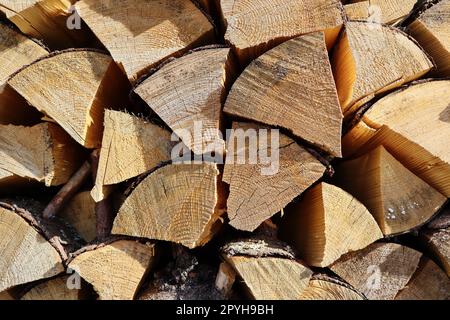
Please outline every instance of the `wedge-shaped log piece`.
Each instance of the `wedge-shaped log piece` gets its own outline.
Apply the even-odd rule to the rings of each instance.
[[[122,89],[127,87],[121,72],[109,56],[99,51],[87,50],[68,50],[52,54],[26,67],[12,77],[8,83],[28,101],[33,106],[55,120],[79,143],[88,148],[93,148],[100,145],[103,123],[104,107],[123,107]]]
[[[446,202],[447,198],[408,170],[391,155],[386,150],[383,146],[380,146],[360,158],[342,163],[336,169],[335,178],[339,186],[353,195],[366,206],[376,219],[384,235],[391,235],[406,232],[423,224],[431,218]]]
[[[74,227],[78,233],[86,242],[90,242],[96,238],[96,226],[95,203],[88,191],[77,193],[63,209],[60,216]]]
[[[436,65],[437,69],[435,73],[437,75],[446,77],[450,76],[450,0],[442,0],[427,10],[418,17],[408,26],[407,30],[432,57]]]
[[[321,148],[334,156],[341,156],[341,139],[342,115],[325,44],[324,35],[321,31],[290,40],[276,47],[258,58],[249,65],[234,84],[225,104],[224,111],[229,114],[288,129],[295,135]]]
[[[223,181],[230,185],[230,192],[227,202],[227,210],[231,225],[239,230],[253,231],[262,223],[278,212],[315,182],[323,176],[326,168],[317,159],[287,136],[270,131],[270,128],[250,123],[234,122],[233,127],[233,133],[229,138],[227,156],[223,177]],[[260,159],[267,159],[263,162],[252,158],[252,153]]]
[[[405,288],[397,294],[396,300],[450,300],[450,279],[432,260],[425,258],[421,262],[418,269],[413,276]]]
[[[320,183],[306,192],[298,203],[294,203],[286,208],[286,215],[283,219],[280,231],[280,237],[294,246],[308,265],[322,267],[328,266],[338,259],[343,254],[364,248],[379,239],[383,236],[376,222],[368,210],[355,198],[338,187],[324,183]]]
[[[447,274],[448,277],[450,277],[450,227],[443,229],[431,230],[427,230],[421,234],[421,237],[428,250],[428,252],[439,264]]]
[[[104,186],[114,185],[137,176],[171,159],[171,151],[174,144],[171,140],[170,132],[154,124],[146,122],[145,120],[124,112],[105,110],[104,130],[99,162],[96,178],[95,187],[91,194],[95,201],[99,202],[106,196]]]
[[[223,152],[224,144],[220,132],[221,109],[226,93],[225,89],[228,76],[230,72],[230,50],[225,48],[199,50],[188,54],[165,65],[142,83],[134,90],[182,140],[195,154],[204,154],[210,146],[219,152]]]
[[[9,182],[2,179],[18,177],[27,178],[41,182],[45,182],[45,186],[55,186],[63,184],[68,180],[79,165],[82,152],[79,147],[58,125],[51,123],[42,123],[32,127],[28,127],[9,125],[0,125],[0,156],[2,160],[0,164],[0,185],[7,186]]]
[[[450,108],[448,104],[450,100],[450,81],[423,81],[390,94],[377,102],[366,112],[362,119],[362,124],[358,125],[343,138],[344,156],[357,156],[363,154],[377,146],[381,145],[400,162],[411,171],[444,195],[450,198],[450,147],[448,140],[450,133]]]
[[[0,206],[0,253],[1,257],[0,262],[0,292],[17,285],[52,277],[64,271],[61,257],[57,250],[35,229],[24,219],[14,212]]]
[[[346,254],[332,265],[330,269],[340,277],[350,284],[356,289],[365,295],[368,299],[375,300],[390,300],[394,299],[398,292],[404,288],[414,273],[418,266],[421,255],[421,253],[407,247],[392,243],[375,243],[362,250]]]
[[[316,277],[315,274],[310,281],[308,287],[304,291],[300,297],[300,300],[364,300],[365,297],[350,286],[342,282],[332,278],[326,279],[329,277]]]
[[[396,29],[374,23],[358,22],[348,22],[345,31],[339,40],[332,58],[333,69],[340,101],[343,112],[346,117],[352,114],[364,103],[368,101],[378,94],[419,78],[429,71],[433,65],[421,48],[404,34]]]
[[[143,244],[135,241],[127,240],[119,240],[110,243],[86,248],[74,254],[76,256],[69,262],[69,268],[75,271],[85,280],[90,283],[98,294],[100,300],[133,300],[143,278],[153,265],[155,254],[155,250],[154,245],[149,243]]]
[[[317,31],[325,31],[329,49],[336,39],[343,22],[342,17],[342,4],[336,0],[306,0],[302,1],[294,0],[241,0],[237,1],[229,0],[221,0],[222,22],[226,31],[225,40],[233,46],[242,62],[246,62],[286,40],[300,35]]]
[[[195,46],[203,44],[213,39],[214,35],[214,28],[207,18],[191,1],[187,0],[87,0],[81,0],[76,5],[77,10],[82,18],[110,52],[116,62],[122,65],[130,80],[135,80],[147,70],[163,59],[173,55],[181,53]]]
[[[218,189],[218,178],[219,172],[216,165],[207,163],[201,164],[172,164],[159,169],[148,176],[135,188],[123,204],[114,223],[112,233],[154,239],[170,241],[182,244],[187,247],[192,248],[203,245],[210,240],[216,227],[221,223],[219,219],[224,207],[223,198]]]
[[[418,0],[372,0],[368,1],[360,0],[350,0],[344,7],[346,14],[350,20],[358,20],[389,24],[395,25],[399,22],[411,12]]]
[[[87,292],[81,288],[79,289],[71,287],[78,284],[74,282],[79,280],[71,280],[79,275],[71,276],[65,276],[59,277],[40,283],[33,287],[21,297],[21,300],[46,301],[50,301],[55,300],[59,301],[64,300],[82,300],[87,298]]]

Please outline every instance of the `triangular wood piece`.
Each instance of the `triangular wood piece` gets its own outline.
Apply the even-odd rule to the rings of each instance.
[[[361,0],[350,0],[344,7],[344,8],[349,20],[354,20],[365,21],[395,25],[398,23],[412,11],[418,0],[366,0],[368,1]]]
[[[340,101],[343,112],[346,117],[354,113],[364,103],[373,98],[376,94],[384,92],[421,77],[433,67],[432,63],[418,45],[407,37],[407,35],[396,29],[379,24],[362,22],[348,22],[345,31],[339,40],[332,58],[333,69]]]
[[[270,132],[270,128],[255,124],[234,122],[233,127],[233,133],[229,138],[229,143],[223,177],[223,181],[230,185],[230,192],[227,202],[227,210],[231,225],[239,230],[254,231],[259,225],[282,209],[297,196],[323,176],[326,168],[317,159],[287,136],[277,133],[276,145],[272,145],[275,134]],[[249,154],[256,151],[261,161],[263,155],[268,159],[267,163],[252,163]],[[245,139],[252,133],[257,140]],[[243,158],[244,163],[239,162],[239,158]]]
[[[222,17],[222,23],[226,31],[225,40],[233,46],[240,60],[245,63],[286,40],[300,35],[317,31],[325,31],[329,49],[336,39],[343,22],[342,15],[342,4],[336,0],[264,0],[244,1],[222,0],[220,2]]]
[[[155,252],[154,245],[149,243],[143,244],[136,241],[126,240],[119,240],[111,243],[88,249],[90,250],[83,249],[79,252],[74,254],[75,256],[70,262],[68,267],[76,272],[85,280],[90,283],[98,294],[100,300],[133,300],[143,278],[152,266],[154,262]]]
[[[170,132],[154,124],[146,122],[145,120],[124,112],[106,110],[105,113],[103,138],[96,179],[95,186],[91,193],[94,200],[98,202],[104,199],[106,193],[103,186],[114,185],[137,176],[171,159],[171,152],[174,144],[171,140],[171,136]]]
[[[322,31],[290,40],[274,48],[253,61],[244,71],[234,84],[225,104],[224,111],[228,114],[287,129],[297,136],[321,148],[334,156],[341,156],[341,140],[342,114],[339,104],[337,94],[325,44],[325,39]]]
[[[215,164],[205,163],[201,164],[176,164],[168,165],[157,170],[144,179],[131,193],[125,201],[119,211],[113,227],[112,233],[152,239],[170,241],[182,244],[187,247],[192,248],[203,245],[211,239],[216,228],[220,223],[219,217],[224,213],[223,195],[219,194],[218,186],[219,172]]]
[[[70,276],[64,276],[51,279],[42,283],[38,284],[25,293],[20,300],[50,301],[75,300],[82,300],[87,298],[87,294],[85,290],[81,289],[73,288],[68,288],[71,284],[71,280]]]
[[[336,169],[335,178],[339,186],[353,195],[366,206],[376,219],[383,233],[389,235],[406,232],[423,224],[431,218],[446,202],[447,198],[409,171],[381,146],[359,158],[342,163]]]
[[[329,268],[336,274],[365,295],[368,299],[375,300],[390,300],[394,299],[398,292],[405,287],[417,268],[421,256],[421,253],[407,247],[392,243],[375,243],[362,250],[344,255]]]
[[[68,50],[49,55],[44,58],[33,63],[16,74],[7,83],[20,94],[33,106],[55,120],[79,143],[88,148],[94,148],[100,145],[103,123],[104,107],[124,107],[122,92],[128,87],[121,72],[109,56],[101,52],[92,50]]]
[[[336,279],[325,276],[319,276],[314,275],[310,281],[308,287],[304,291],[299,299],[300,300],[363,300],[366,298],[350,286],[343,282]]]
[[[2,236],[0,240],[0,250],[1,254],[0,265],[0,292],[15,286],[38,280],[52,277],[64,271],[61,257],[57,250],[35,229],[24,219],[14,212],[0,206],[0,233]]]
[[[325,267],[330,265],[345,253],[361,249],[383,237],[378,225],[368,210],[355,198],[338,187],[323,182],[306,191],[299,203],[294,203],[286,208],[286,214],[283,218],[279,236],[296,248],[303,260],[310,266]]]
[[[380,145],[384,145],[385,149],[407,168],[445,196],[450,197],[450,147],[448,140],[450,133],[450,108],[448,104],[450,100],[450,81],[423,81],[392,93],[378,101],[362,117],[363,124],[357,126],[343,138],[344,156],[358,156]],[[416,122],[420,119],[420,125]]]
[[[443,229],[431,230],[427,230],[421,234],[421,237],[425,246],[428,248],[428,252],[443,269],[447,274],[448,277],[450,277],[450,227]]]
[[[135,80],[149,69],[162,60],[175,54],[179,54],[213,39],[214,35],[214,28],[206,16],[189,0],[165,0],[159,1],[137,0],[81,0],[76,3],[77,10],[82,18],[110,52],[116,62],[123,67],[130,80]]]
[[[95,202],[88,191],[77,193],[63,209],[60,214],[60,217],[65,220],[73,226],[81,237],[87,242],[93,241],[96,237],[96,225]]]

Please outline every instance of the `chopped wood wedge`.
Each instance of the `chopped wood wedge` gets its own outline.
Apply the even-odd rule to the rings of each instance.
[[[310,281],[308,286],[301,295],[300,300],[365,300],[365,297],[350,286],[336,279],[330,277],[326,277],[313,275],[312,279]]]
[[[394,299],[398,292],[404,288],[416,270],[422,255],[421,253],[407,247],[392,243],[375,243],[362,250],[346,254],[333,264],[329,268],[340,277],[350,284],[356,289],[361,292],[370,300],[389,300]]]
[[[383,237],[378,225],[368,210],[355,198],[338,187],[325,183],[321,183],[305,192],[300,202],[289,205],[285,211],[287,215],[283,218],[279,236],[297,249],[301,258],[310,266],[325,267],[330,265],[345,253],[361,249]]]
[[[74,254],[74,258],[69,263],[69,268],[75,271],[85,280],[90,283],[98,294],[100,300],[133,300],[143,278],[153,265],[155,256],[155,250],[154,245],[149,243],[143,244],[136,241],[128,240],[118,240],[110,243],[85,248]]]
[[[123,112],[106,110],[105,114],[103,138],[95,184],[95,186],[91,193],[96,202],[102,201],[108,193],[103,186],[114,185],[137,176],[171,159],[171,152],[174,144],[171,140],[170,132],[158,126],[130,114]]]
[[[222,0],[220,2],[223,24],[226,31],[225,40],[233,46],[241,62],[245,63],[286,40],[300,35],[317,31],[325,31],[328,49],[332,46],[337,37],[343,22],[342,14],[343,10],[340,1],[334,0],[264,0],[244,1]]]
[[[19,177],[35,180],[39,182],[44,182],[46,186],[57,186],[65,183],[77,168],[83,153],[75,142],[57,125],[50,123],[42,123],[32,127],[28,127],[8,125],[0,125],[0,156],[2,160],[0,164],[0,186],[3,188],[8,187],[9,183],[14,183]]]
[[[88,191],[87,191],[76,194],[64,208],[59,216],[71,224],[76,230],[79,234],[86,242],[90,242],[96,238],[96,225],[95,206],[95,202]]]
[[[21,300],[49,301],[55,300],[59,301],[66,300],[82,300],[88,297],[85,290],[73,288],[69,288],[70,284],[70,276],[62,276],[44,282],[37,285],[33,287],[21,297]]]
[[[1,255],[0,264],[0,292],[10,288],[14,286],[54,276],[64,271],[64,268],[60,254],[42,235],[23,218],[14,212],[3,207],[0,207],[0,251]]]
[[[360,0],[350,0],[348,4],[344,5],[345,12],[350,20],[358,20],[396,25],[412,11],[418,0],[372,0],[368,1]]]
[[[421,237],[430,254],[439,264],[446,272],[448,277],[450,277],[450,227],[443,229],[431,230],[427,230],[421,234]]]
[[[115,61],[123,67],[130,80],[135,80],[149,69],[165,58],[184,52],[194,47],[205,43],[214,38],[214,28],[205,15],[189,0],[82,0],[77,2],[76,7],[79,14],[99,39],[111,53]]]
[[[437,75],[446,77],[450,76],[450,13],[450,0],[443,0],[426,10],[408,26],[407,30],[432,57],[436,65],[437,71],[432,73]]]
[[[334,156],[341,156],[341,139],[342,115],[325,44],[325,38],[323,32],[317,32],[290,40],[276,47],[258,58],[249,65],[234,84],[225,104],[224,111],[231,115],[253,120],[263,123],[288,129],[295,135],[315,145]]]
[[[418,269],[404,289],[396,296],[395,300],[450,300],[450,279],[432,260],[424,258]]]
[[[124,101],[123,92],[127,85],[120,70],[108,55],[98,51],[82,49],[62,51],[55,54],[51,54],[42,59],[35,62],[17,73],[7,82],[32,105],[56,121],[79,143],[88,148],[94,148],[100,145],[103,126],[104,107],[125,107],[120,104]]]
[[[221,114],[222,102],[225,100],[227,81],[231,72],[230,50],[226,48],[211,48],[198,50],[177,59],[165,65],[153,74],[138,86],[134,90],[150,107],[180,138],[194,153],[199,155],[207,152],[209,147],[213,146],[213,150],[223,154],[224,144],[220,134],[221,122]]]
[[[445,196],[450,197],[450,147],[448,141],[450,134],[450,108],[448,104],[450,100],[450,81],[423,81],[394,92],[375,103],[364,115],[362,119],[363,124],[357,126],[344,137],[343,142],[344,156],[357,156],[363,154],[379,145],[383,145],[387,150],[392,155],[407,168]]]
[[[218,187],[219,173],[216,164],[204,163],[202,164],[174,164],[163,167],[150,174],[134,189],[122,205],[114,222],[112,233],[124,235],[176,242],[190,248],[201,246],[210,240],[217,228],[221,223],[219,219],[224,211],[223,195]]]
[[[343,163],[338,166],[334,177],[339,185],[354,196],[366,206],[376,219],[384,235],[403,233],[420,226],[429,220],[446,202],[447,198],[412,173],[394,158],[382,145],[363,156]]]
[[[223,176],[223,180],[230,185],[230,192],[227,202],[227,210],[231,225],[239,230],[253,231],[262,223],[278,212],[315,182],[323,176],[326,168],[316,158],[283,133],[276,137],[279,148],[275,151],[276,146],[272,144],[274,133],[270,133],[270,128],[250,123],[234,122],[232,128],[234,129],[233,133],[229,138],[228,152]],[[249,155],[256,150],[257,149],[259,156],[263,155],[274,162],[270,163],[252,162]],[[259,141],[253,140],[255,144],[251,145],[252,139],[245,139],[253,133]],[[267,130],[267,137],[265,142],[261,130]],[[277,152],[279,152],[278,159],[270,158]],[[240,158],[246,161],[241,164]]]
[[[332,58],[333,69],[341,106],[345,116],[350,116],[364,103],[372,99],[375,95],[397,87],[421,77],[433,67],[432,63],[418,45],[407,37],[407,35],[396,29],[374,23],[358,22],[348,22],[345,31],[339,40]]]

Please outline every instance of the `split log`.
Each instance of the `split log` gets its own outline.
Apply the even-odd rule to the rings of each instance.
[[[87,292],[81,288],[71,288],[71,280],[70,276],[62,276],[41,283],[34,286],[21,297],[21,300],[46,301],[50,301],[55,300],[59,301],[66,300],[85,300],[88,296]]]
[[[241,230],[253,231],[262,223],[278,212],[315,182],[323,176],[326,168],[316,158],[291,139],[283,134],[275,137],[270,128],[250,123],[234,122],[232,127],[234,131],[229,138],[226,162],[222,180],[230,185],[230,191],[227,201],[227,211],[231,226]],[[259,156],[260,162],[250,158],[253,152]],[[262,163],[262,155],[272,162]],[[273,139],[276,139],[277,145],[272,145]],[[279,151],[277,159],[273,156]],[[261,130],[266,130],[264,136]]]
[[[76,194],[64,208],[61,213],[60,217],[65,220],[73,226],[81,237],[87,242],[93,241],[96,237],[96,225],[95,206],[95,202],[90,195],[91,194],[87,191]]]
[[[44,182],[46,186],[57,186],[65,183],[77,168],[83,153],[75,142],[58,126],[52,123],[43,123],[31,127],[27,127],[8,125],[0,125],[0,154],[2,158],[2,162],[0,165],[0,186],[4,190],[22,178],[31,179],[40,182]]]
[[[342,14],[343,10],[340,1],[334,0],[306,0],[302,1],[292,0],[266,0],[244,1],[220,0],[222,23],[225,30],[225,39],[234,49],[243,65],[247,63],[261,54],[288,39],[316,31],[324,31],[328,48],[332,47],[338,35],[343,23]]]
[[[82,18],[110,52],[115,61],[123,67],[129,79],[133,81],[161,61],[171,56],[181,54],[192,48],[206,43],[214,39],[214,27],[206,17],[190,0],[165,0],[161,1],[151,0],[81,0],[76,3],[77,10]]]
[[[379,146],[363,156],[340,164],[336,169],[335,178],[339,186],[353,195],[367,207],[378,223],[384,235],[390,235],[403,233],[420,226],[427,222],[446,202],[447,198],[412,173],[394,158],[383,146]]]
[[[76,272],[86,281],[92,285],[94,289],[98,294],[100,300],[133,300],[142,280],[146,274],[153,266],[155,255],[155,249],[153,244],[147,243],[143,244],[132,240],[117,240],[111,242],[84,248],[74,254],[68,265],[68,267]]]
[[[364,115],[361,123],[349,132],[343,139],[344,156],[357,156],[363,154],[377,146],[381,145],[401,163],[412,172],[444,195],[450,198],[450,151],[448,141],[450,133],[450,109],[448,105],[450,98],[450,81],[423,81],[394,92],[376,102]],[[416,123],[420,118],[420,126]]]
[[[202,164],[174,164],[165,166],[148,175],[131,193],[122,205],[114,222],[112,233],[137,237],[169,241],[182,244],[187,247],[192,248],[204,245],[210,240],[216,230],[221,224],[221,216],[224,212],[224,198],[221,190],[219,173],[216,164],[204,163]]]
[[[230,52],[229,48],[205,48],[188,54],[165,65],[140,84],[134,90],[167,125],[178,135],[185,145],[191,149],[194,153],[200,155],[204,153],[214,151],[223,154],[224,144],[220,133],[221,125],[221,111],[222,103],[225,99],[227,83],[232,72]],[[213,150],[207,150],[212,146]]]
[[[10,78],[8,84],[21,95],[33,106],[53,119],[72,136],[75,141],[88,148],[99,147],[103,126],[104,107],[123,107],[126,100],[123,93],[129,85],[121,72],[108,55],[99,51],[84,50],[70,50],[58,52],[47,56],[22,69]]]
[[[171,159],[171,152],[174,145],[171,141],[170,132],[158,126],[130,114],[117,111],[105,110],[104,130],[102,143],[95,182],[95,186],[91,193],[95,201],[99,202],[105,199],[109,192],[108,187],[122,182],[135,177],[150,170]]]
[[[430,8],[426,10],[415,19],[407,28],[407,30],[431,56],[436,64],[436,71],[432,73],[438,76],[442,76],[446,77],[450,76],[450,44],[449,35],[450,31],[449,27],[450,23],[450,1],[446,0],[442,0]]]
[[[434,66],[419,46],[399,30],[378,24],[362,22],[348,22],[332,56],[332,64],[340,103],[345,116],[350,116],[362,105],[378,94],[395,88],[419,78],[425,74]]]
[[[341,139],[342,115],[325,44],[325,35],[321,31],[290,40],[276,47],[253,61],[244,71],[234,84],[229,94],[223,112],[236,116],[287,129],[295,135],[313,144],[334,156],[341,156]]]
[[[405,288],[396,296],[395,300],[450,300],[450,279],[432,260],[424,258],[419,267]]]
[[[365,297],[347,284],[334,278],[328,276],[318,275],[313,275],[310,281],[308,286],[301,295],[300,300],[348,300],[365,300]]]
[[[355,198],[338,187],[324,183],[320,183],[304,193],[303,198],[297,203],[293,203],[286,208],[280,229],[280,237],[294,246],[303,260],[310,266],[325,267],[330,265],[345,253],[361,249],[383,237],[378,225],[368,210]]]
[[[371,300],[390,300],[394,299],[398,292],[405,287],[417,268],[422,255],[421,253],[407,247],[392,243],[375,243],[362,250],[346,254],[329,267],[331,270]]]
[[[430,254],[434,259],[442,268],[446,272],[448,277],[450,277],[450,227],[444,228],[446,229],[428,230],[424,231],[421,235],[421,238],[427,249]]]
[[[402,21],[413,9],[418,0],[372,0],[368,1],[362,0],[351,0],[348,4],[344,5],[345,12],[350,20],[355,20],[396,25]]]

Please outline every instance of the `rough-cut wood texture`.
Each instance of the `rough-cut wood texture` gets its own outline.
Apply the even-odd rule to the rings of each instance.
[[[368,1],[362,0],[351,0],[344,8],[349,20],[359,20],[378,23],[383,23],[396,25],[399,22],[411,12],[418,0],[372,0]]]
[[[104,199],[107,194],[104,186],[114,185],[137,176],[147,171],[156,167],[161,163],[171,160],[171,152],[174,144],[171,140],[170,132],[154,124],[145,121],[145,120],[124,112],[105,110],[104,132],[98,167],[96,177],[95,186],[91,193],[93,198],[98,202]]]
[[[327,267],[342,255],[348,252],[362,249],[382,237],[381,231],[369,211],[355,198],[338,187],[324,183],[320,183],[305,193],[300,201],[292,204],[286,208],[286,214],[283,218],[279,236],[294,246],[303,260],[310,266]]]
[[[85,280],[90,283],[98,294],[100,300],[129,300],[133,299],[139,286],[144,276],[152,266],[154,262],[155,250],[154,245],[149,243],[143,244],[135,241],[127,240],[119,240],[111,243],[92,248],[75,253],[75,257],[69,262],[69,267],[76,272]]]
[[[342,116],[326,48],[323,33],[318,32],[290,40],[276,47],[253,61],[244,71],[233,86],[225,104],[224,111],[229,114],[288,129],[295,135],[321,148],[335,156],[341,156],[341,138]]]
[[[397,87],[403,84],[414,80],[422,76],[432,68],[433,64],[419,46],[397,29],[371,23],[361,22],[350,22],[346,24],[345,31],[340,38],[332,58],[332,64],[341,106],[345,116],[351,115],[364,103],[372,99],[375,95]]]
[[[262,53],[286,40],[300,35],[317,31],[325,31],[327,40],[327,47],[331,47],[336,39],[343,22],[342,15],[342,6],[339,0],[306,0],[302,1],[294,0],[221,0],[220,2],[223,24],[225,31],[225,40],[234,48],[240,59],[244,64]]]
[[[346,156],[355,156],[363,154],[379,145],[383,145],[385,149],[407,168],[445,196],[450,197],[450,149],[448,141],[450,134],[450,109],[448,105],[450,98],[450,81],[424,81],[391,93],[374,104],[364,115],[360,124],[343,137],[343,149]]]
[[[450,227],[443,229],[431,230],[427,230],[421,235],[424,243],[428,250],[428,252],[443,269],[447,274],[448,277],[450,277]]]
[[[366,298],[348,285],[334,279],[326,277],[316,277],[315,274],[310,281],[308,287],[305,289],[300,297],[300,300],[347,300],[363,300]]]
[[[219,172],[215,164],[205,163],[201,164],[174,164],[165,166],[152,173],[147,177],[133,190],[120,209],[111,233],[154,239],[170,241],[182,244],[190,248],[201,246],[210,240],[216,228],[220,223],[219,217],[224,213],[224,205],[220,189],[218,188]]]
[[[206,153],[209,146],[213,146],[213,151],[223,153],[224,143],[220,135],[222,102],[225,98],[227,81],[232,71],[230,52],[229,48],[211,48],[192,52],[165,65],[144,81],[134,90],[148,105],[181,139],[196,155]]]
[[[55,300],[59,301],[64,300],[81,300],[86,296],[85,292],[81,289],[71,288],[67,285],[71,285],[70,280],[71,282],[70,276],[62,276],[44,282],[37,285],[33,287],[21,297],[21,300],[46,301],[50,301]]]
[[[104,107],[122,107],[123,91],[127,86],[120,71],[109,56],[101,52],[89,50],[68,50],[52,54],[32,64],[16,73],[7,83],[18,92],[33,106],[53,119],[72,136],[75,141],[88,148],[93,148],[100,146],[103,124]]]
[[[80,162],[79,158],[82,156],[82,152],[78,146],[59,126],[52,123],[42,123],[32,127],[28,127],[9,125],[0,125],[0,156],[2,160],[0,164],[0,184],[1,188],[6,188],[12,183],[20,177],[34,180],[45,183],[46,186],[53,186],[60,185],[66,182],[77,168]]]
[[[376,219],[383,233],[389,235],[406,232],[421,225],[430,219],[443,205],[448,199],[408,170],[381,146],[358,158],[342,163],[336,169],[335,179],[341,187],[353,195],[366,206]]]
[[[365,295],[368,299],[375,300],[389,300],[394,299],[398,292],[405,287],[417,268],[421,257],[421,253],[407,247],[392,243],[375,243],[362,250],[355,252],[346,254],[332,265],[330,269],[343,279]]]
[[[291,139],[283,134],[279,134],[279,139],[275,138],[279,144],[279,159],[274,163],[251,162],[250,153],[256,151],[249,149],[257,147],[258,153],[266,155],[270,158],[270,152],[276,152],[271,142],[273,138],[269,127],[248,123],[236,122],[231,126],[235,131],[229,138],[226,163],[222,180],[230,185],[230,192],[227,202],[227,210],[231,225],[239,230],[254,231],[259,225],[282,209],[297,196],[323,176],[325,168],[317,159]],[[250,144],[253,138],[245,139],[247,133],[249,137],[253,132],[259,141],[257,145]],[[261,130],[267,130],[267,137],[265,142]],[[245,163],[238,162],[241,158]]]
[[[184,52],[191,48],[212,40],[214,36],[214,29],[207,17],[189,0],[81,0],[76,5],[77,10],[83,19],[109,51],[116,62],[122,66],[131,80],[135,80],[147,70],[165,58]]]
[[[95,207],[95,203],[88,191],[87,191],[76,194],[64,208],[59,216],[72,225],[83,239],[87,242],[93,241],[96,237],[96,224]]]

